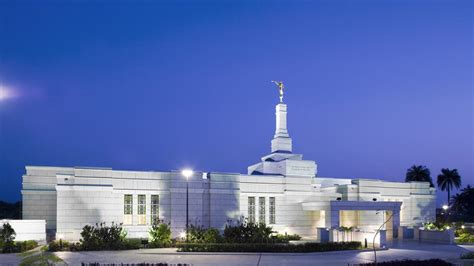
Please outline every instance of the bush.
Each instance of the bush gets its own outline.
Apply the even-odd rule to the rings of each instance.
[[[446,262],[446,261],[439,259],[430,259],[428,260],[401,260],[389,261],[373,263],[368,263],[356,264],[354,265],[363,266],[427,266],[425,265],[434,266],[449,266],[454,265],[454,264]]]
[[[474,252],[469,252],[461,254],[460,258],[463,259],[474,259]]]
[[[61,240],[56,240],[49,243],[48,246],[48,251],[52,252],[63,251],[69,251],[71,250],[71,246],[75,246],[75,244],[71,244],[67,241],[63,240],[59,239]]]
[[[171,229],[169,224],[168,223],[164,223],[160,221],[158,224],[154,224],[149,231],[149,246],[153,248],[166,247],[172,246],[171,245],[172,241],[171,236]]]
[[[129,238],[131,239],[124,239],[123,245],[121,249],[128,249],[126,250],[133,249],[140,249],[142,240],[140,239],[133,239]]]
[[[264,252],[287,253],[319,252],[342,250],[353,250],[361,248],[361,242],[332,242],[330,243],[307,243],[295,245],[293,244],[283,244],[261,243],[213,243],[209,244],[191,243],[178,243],[177,246],[179,252]]]
[[[24,252],[35,248],[38,247],[38,242],[37,242],[33,240],[29,240],[25,241],[20,241],[15,243],[15,245],[17,248],[18,252]]]
[[[290,241],[294,241],[302,239],[300,238],[302,237],[296,234],[291,235],[285,234],[278,234],[273,236],[272,237],[273,242],[278,243],[287,243]]]
[[[268,243],[272,242],[271,235],[273,233],[272,228],[265,225],[266,224],[260,223],[256,224],[256,223],[245,222],[239,224],[236,226],[232,226],[226,225],[224,232],[224,241],[228,243]]]
[[[80,245],[82,250],[115,250],[126,249],[130,246],[126,239],[126,232],[120,225],[112,223],[112,225],[107,227],[105,223],[100,223],[95,226],[85,225],[81,233],[82,237],[80,241]]]
[[[465,233],[461,233],[457,239],[456,239],[458,243],[474,243],[474,235],[469,234],[471,233],[466,232]]]
[[[197,226],[191,225],[188,229],[188,241],[191,243],[217,243],[222,242],[222,238],[218,230],[214,228],[205,228],[201,226]]]

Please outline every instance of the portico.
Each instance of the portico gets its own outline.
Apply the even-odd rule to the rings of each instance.
[[[402,202],[354,201],[337,201],[321,202],[306,202],[302,203],[303,210],[308,211],[315,211],[322,212],[325,214],[318,217],[324,217],[324,222],[325,228],[331,229],[335,229],[342,226],[347,227],[351,227],[363,230],[374,231],[386,221],[389,220],[384,228],[387,232],[387,237],[389,240],[394,237],[397,237],[398,228],[400,225],[400,209]]]

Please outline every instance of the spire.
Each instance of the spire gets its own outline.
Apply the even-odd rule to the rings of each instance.
[[[287,105],[283,103],[276,104],[276,128],[274,137],[271,142],[271,149],[272,153],[277,152],[292,152],[292,140],[289,136],[287,128]]]

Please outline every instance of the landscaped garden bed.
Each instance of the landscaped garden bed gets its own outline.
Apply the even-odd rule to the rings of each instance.
[[[331,243],[314,243],[294,244],[272,243],[178,243],[177,246],[179,252],[263,252],[286,253],[320,252],[342,250],[352,250],[361,249],[361,242],[333,242]]]
[[[263,224],[250,223],[244,222],[226,226],[222,235],[217,229],[191,225],[188,229],[186,237],[175,239],[171,239],[171,228],[169,223],[159,222],[151,227],[149,233],[149,239],[132,239],[126,238],[127,234],[120,224],[114,224],[107,226],[103,223],[92,226],[88,225],[84,227],[81,233],[81,240],[76,243],[71,243],[61,240],[50,242],[48,249],[50,252],[63,251],[117,250],[147,248],[177,247],[179,252],[264,252],[287,253],[318,252],[342,250],[352,250],[361,249],[361,242],[353,242],[315,243],[290,244],[289,241],[302,239],[299,235],[279,234],[275,234],[270,227]]]

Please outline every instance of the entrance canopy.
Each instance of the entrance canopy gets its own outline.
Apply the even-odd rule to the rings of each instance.
[[[391,202],[383,201],[322,201],[324,202],[319,201],[317,202],[303,202],[302,204],[303,210],[308,211],[320,211],[343,210],[366,210],[383,211],[381,210],[390,211],[399,211],[401,206],[402,202],[397,202],[389,201]]]
[[[373,201],[328,201],[324,202],[303,202],[302,205],[303,210],[308,211],[325,211],[325,224],[327,228],[335,228],[339,227],[340,219],[340,211],[388,211],[393,212],[393,218],[392,216],[394,230],[399,227],[400,221],[400,209],[402,202]]]

